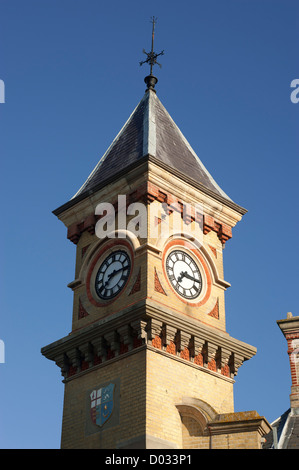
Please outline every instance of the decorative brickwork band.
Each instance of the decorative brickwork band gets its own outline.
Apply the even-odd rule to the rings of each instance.
[[[225,244],[226,241],[232,237],[232,231],[231,227],[225,224],[221,224],[214,220],[212,216],[204,214],[203,233],[206,234],[210,232],[211,231],[215,231],[222,244]]]
[[[292,409],[299,409],[299,316],[294,316],[291,312],[287,312],[287,319],[277,321],[278,325],[280,328],[286,339],[288,347],[287,352],[289,356],[291,377],[291,386],[290,403]]]
[[[141,270],[140,268],[135,282],[129,294],[130,295],[134,294],[135,293],[140,291],[141,287]]]
[[[89,315],[87,311],[85,309],[82,304],[81,299],[79,299],[79,304],[78,315],[78,319],[81,319]]]
[[[214,318],[219,319],[219,301],[217,298],[217,300],[214,307],[208,315]]]
[[[154,285],[155,291],[156,291],[164,295],[167,295],[164,290],[161,284],[157,273],[156,269],[155,267],[155,271],[154,276],[155,276],[154,281]]]
[[[226,241],[232,237],[232,228],[226,224],[220,223],[211,216],[207,214],[204,215],[195,210],[195,208],[191,206],[184,211],[184,201],[182,201],[173,195],[161,189],[150,182],[146,182],[131,193],[127,194],[126,202],[127,206],[134,202],[141,202],[145,204],[149,204],[154,201],[158,201],[167,205],[166,213],[170,213],[174,211],[179,211],[187,224],[193,221],[203,226],[203,233],[206,234],[212,231],[216,232],[218,237],[224,246]],[[104,215],[98,215],[90,214],[83,222],[74,224],[68,227],[67,238],[75,244],[77,244],[81,235],[85,230],[94,235],[96,222]],[[111,203],[114,207],[115,215],[118,211],[118,201],[112,201]],[[157,223],[161,222],[161,219],[154,222]]]
[[[288,347],[288,353],[290,362],[291,376],[292,386],[295,387],[299,386],[299,332],[295,333],[286,333],[285,338],[286,336]]]
[[[67,238],[75,244],[77,244],[79,240],[81,235],[84,231],[88,231],[91,235],[95,233],[95,229],[96,219],[95,215],[89,215],[82,223],[78,224],[74,224],[68,228]]]
[[[217,252],[216,248],[211,246],[212,245],[208,245],[211,250],[213,253],[215,257],[216,259],[217,257]]]
[[[84,246],[81,251],[81,257],[83,258],[90,245],[89,243],[88,245]]]

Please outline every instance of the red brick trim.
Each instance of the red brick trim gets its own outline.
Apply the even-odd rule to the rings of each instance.
[[[208,315],[214,318],[219,319],[219,300],[218,298],[215,304],[215,305],[211,311]]]
[[[164,295],[167,295],[164,290],[162,286],[157,273],[156,269],[155,267],[154,278],[154,285],[155,291],[156,291]]]
[[[170,341],[168,345],[166,347],[166,352],[167,352],[173,355],[176,355],[176,346],[174,342],[172,341]]]
[[[135,282],[129,294],[130,295],[134,294],[135,293],[140,291],[141,289],[141,270],[140,268]]]
[[[224,365],[221,369],[221,374],[227,377],[230,377],[230,369],[227,363],[226,365]]]
[[[151,182],[146,182],[127,195],[127,206],[133,202],[143,202],[148,204],[156,200],[167,204],[169,213],[175,210],[180,210],[182,218],[183,216],[183,201],[163,189],[163,191]],[[212,231],[216,232],[218,237],[224,246],[226,241],[232,237],[232,228],[226,224],[220,223],[211,216],[206,214],[204,215],[195,211],[194,207],[190,207],[191,212],[186,214],[186,223],[194,221],[203,225],[203,233],[206,234]],[[68,227],[67,238],[75,244],[77,244],[81,235],[85,230],[94,235],[96,222],[103,216],[93,214],[86,217],[83,222],[74,224]],[[116,214],[118,211],[118,200],[112,203]]]
[[[83,258],[90,245],[89,243],[88,245],[84,246],[81,251],[81,257]]]
[[[199,354],[198,355],[194,357],[194,363],[200,366],[203,366],[204,362],[203,361],[203,356],[201,353]]]
[[[189,361],[190,359],[190,353],[189,348],[186,347],[181,351],[180,356],[181,358]]]
[[[208,369],[213,371],[216,372],[217,370],[216,366],[216,362],[215,359],[211,359],[211,360],[208,364]]]
[[[162,340],[160,336],[156,335],[154,339],[153,337],[152,344],[152,346],[156,348],[161,350],[162,348]]]
[[[78,319],[81,319],[89,315],[89,314],[85,309],[82,304],[81,299],[79,299],[79,304],[78,315]]]
[[[208,245],[211,250],[213,253],[215,257],[216,259],[217,257],[217,252],[216,248],[215,248],[210,245]]]

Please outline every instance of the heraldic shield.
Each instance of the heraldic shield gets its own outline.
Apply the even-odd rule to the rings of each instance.
[[[113,411],[114,405],[114,390],[115,384],[110,383],[108,386],[93,390],[90,395],[90,409],[92,422],[97,425],[101,427],[110,417]]]

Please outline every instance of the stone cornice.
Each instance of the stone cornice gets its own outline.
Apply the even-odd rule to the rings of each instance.
[[[277,323],[284,335],[288,334],[293,333],[299,332],[299,316],[293,317],[294,316],[291,317],[286,319],[280,320],[277,321]]]
[[[263,417],[259,415],[256,411],[251,411],[247,412],[241,412],[222,414],[217,415],[215,419],[208,423],[209,435],[226,434],[236,433],[253,432],[257,432],[261,436],[265,435],[271,431],[271,427],[267,420]]]
[[[133,306],[110,316],[97,321],[86,327],[74,331],[67,336],[43,348],[41,352],[46,358],[57,362],[65,379],[126,353],[132,352],[144,344],[163,354],[171,354],[175,357],[190,364],[190,362],[202,368],[230,378],[234,377],[242,363],[252,357],[257,350],[249,345],[231,337],[226,333],[198,322],[191,321],[187,317],[164,308],[162,309],[149,299],[144,299]]]
[[[201,321],[195,322],[193,318],[188,318],[187,316],[174,311],[163,306],[163,309],[150,299],[147,299],[147,312],[151,317],[174,326],[178,329],[182,330],[189,334],[193,334],[201,339],[220,344],[224,347],[230,349],[237,354],[244,356],[244,358],[249,359],[256,354],[256,348],[232,337],[227,333],[204,324]]]

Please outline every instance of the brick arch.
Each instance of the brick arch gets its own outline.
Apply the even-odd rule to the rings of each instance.
[[[177,408],[181,417],[181,419],[186,417],[194,419],[198,425],[198,427],[201,431],[202,434],[208,422],[205,415],[197,408],[192,406],[186,405],[177,405]]]
[[[209,448],[210,442],[210,438],[208,430],[208,424],[216,415],[215,410],[208,404],[202,400],[185,397],[181,404],[177,404],[176,407],[180,415],[182,430],[182,445],[183,449],[198,448]]]

